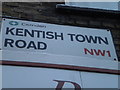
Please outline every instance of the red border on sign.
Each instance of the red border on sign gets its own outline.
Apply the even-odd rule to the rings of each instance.
[[[6,61],[0,61],[0,65],[3,65],[16,66],[31,67],[46,68],[62,69],[69,70],[83,71],[88,72],[102,73],[111,74],[120,75],[120,70],[105,69],[99,68],[88,67],[78,66],[67,65],[57,64],[43,63],[38,63],[28,62],[14,61],[8,61],[4,60]]]

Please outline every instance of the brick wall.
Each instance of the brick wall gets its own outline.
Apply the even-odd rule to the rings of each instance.
[[[118,19],[112,18],[111,19],[107,18],[97,17],[95,18],[91,16],[75,15],[62,14],[57,12],[56,11],[56,4],[60,4],[62,2],[50,2],[52,3],[48,2],[36,2],[38,3],[32,2],[6,2],[6,3],[4,2],[2,6],[3,10],[2,14],[4,15],[2,16],[10,16],[16,18],[28,20],[35,21],[51,23],[67,25],[79,26],[86,27],[99,28],[103,29],[107,29],[111,30],[115,47],[116,49],[119,60],[120,60],[120,21]]]

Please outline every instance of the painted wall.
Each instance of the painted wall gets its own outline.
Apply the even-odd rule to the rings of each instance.
[[[2,77],[3,88],[56,88],[58,84],[57,80],[58,81],[67,81],[69,82],[65,82],[63,88],[73,88],[75,87],[71,82],[77,83],[81,88],[118,88],[118,76],[116,75],[93,73],[84,72],[80,71],[76,71],[62,70],[56,69],[38,68],[22,67],[10,66],[3,66],[3,72],[2,70],[3,79]]]
[[[91,2],[93,1],[89,2],[83,2],[79,1],[81,2],[67,2],[64,4],[69,5],[70,5],[78,7],[82,7],[91,8],[100,9],[113,10],[119,10],[119,6],[118,8],[119,4],[118,2],[102,2],[104,1],[98,2]],[[67,0],[69,1],[71,0]]]

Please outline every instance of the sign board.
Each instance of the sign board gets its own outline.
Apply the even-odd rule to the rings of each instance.
[[[116,59],[117,61],[117,58],[113,43],[111,34],[109,30],[98,29],[88,28],[79,27],[71,26],[60,25],[44,23],[27,21],[21,20],[7,19],[3,19],[2,22],[2,26],[1,30],[2,36],[2,47],[1,47],[4,52],[4,50],[15,51],[34,52],[41,53],[45,53],[57,55],[73,56],[82,57],[95,58],[99,60],[99,59],[112,60]]]

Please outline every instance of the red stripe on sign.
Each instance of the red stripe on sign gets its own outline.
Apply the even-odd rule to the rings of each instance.
[[[5,65],[14,66],[18,66],[31,67],[35,67],[50,68],[58,69],[73,70],[82,71],[89,72],[104,73],[109,74],[113,74],[120,75],[120,70],[105,69],[97,68],[88,67],[78,66],[67,65],[55,64],[41,63],[26,62],[16,61],[0,61],[0,65]]]

